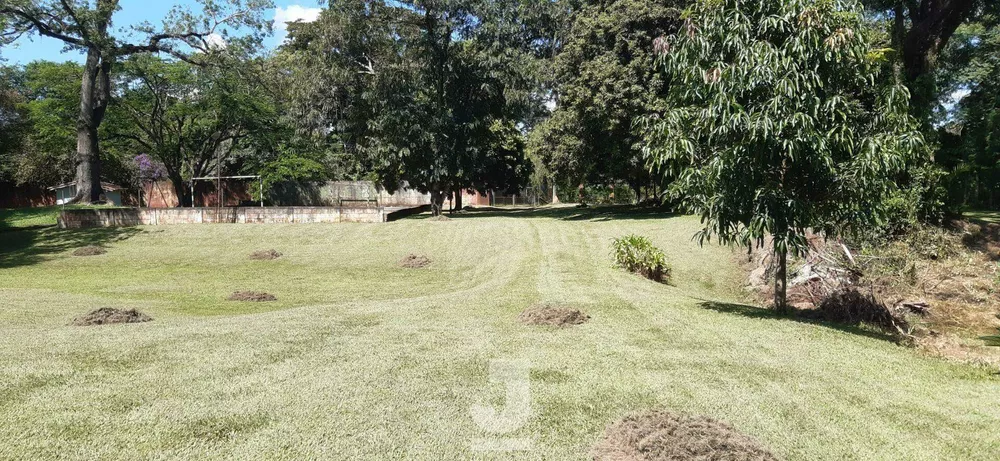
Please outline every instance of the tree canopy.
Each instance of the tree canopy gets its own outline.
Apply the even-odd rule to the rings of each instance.
[[[685,23],[677,34],[658,40],[656,46],[671,77],[667,110],[648,119],[648,153],[653,166],[662,171],[679,168],[680,173],[672,188],[685,207],[700,214],[705,225],[699,237],[747,246],[762,245],[769,236],[780,259],[775,305],[784,308],[784,255],[790,250],[805,248],[808,230],[825,231],[828,235],[877,222],[893,178],[922,147],[922,138],[908,112],[908,93],[905,87],[880,78],[882,51],[876,48],[859,8],[851,1],[746,2],[738,0],[701,0],[684,13]]]

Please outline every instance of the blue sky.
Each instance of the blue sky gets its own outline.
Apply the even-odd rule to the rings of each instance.
[[[63,46],[58,40],[37,36],[22,38],[12,46],[4,47],[2,55],[8,64],[23,64],[36,60],[66,61],[67,60],[82,61],[82,55],[75,51],[62,53]],[[147,21],[155,25],[160,24],[175,4],[189,7],[194,11],[200,11],[200,7],[195,0],[120,0],[121,9],[114,17],[114,30]],[[319,0],[275,0],[276,9],[268,12],[266,17],[275,20],[274,35],[264,42],[270,48],[275,48],[285,37],[284,21],[305,20],[313,20],[319,11]]]

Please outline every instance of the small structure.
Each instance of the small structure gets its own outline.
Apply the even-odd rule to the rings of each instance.
[[[62,205],[67,203],[75,197],[77,193],[77,186],[76,181],[70,182],[46,188],[51,191],[55,191],[56,197],[55,205]],[[103,195],[108,203],[117,206],[122,206],[121,187],[110,183],[102,182],[101,186],[104,192]]]

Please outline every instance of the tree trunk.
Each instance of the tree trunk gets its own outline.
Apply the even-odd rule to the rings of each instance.
[[[91,48],[88,52],[81,84],[81,100],[77,124],[77,160],[76,177],[77,193],[72,201],[76,203],[90,203],[98,201],[102,195],[100,153],[98,129],[103,119],[110,96],[110,82],[109,75],[111,68],[111,63],[103,59],[97,49]]]
[[[443,206],[444,199],[444,195],[441,191],[435,190],[430,191],[431,199],[431,208],[432,216],[436,217],[441,215]]]
[[[919,5],[909,6],[908,11],[910,29],[904,35],[902,28],[905,22],[898,17],[902,14],[902,2],[898,2],[894,11],[896,22],[893,33],[895,40],[901,40],[902,61],[911,95],[911,107],[924,124],[929,124],[929,118],[937,97],[933,72],[936,68],[939,55],[957,29],[975,10],[976,2],[972,0],[954,0],[946,2],[935,2],[931,0],[922,0]]]
[[[186,199],[188,192],[187,186],[183,180],[179,175],[171,175],[169,178],[173,186],[176,195],[178,199],[178,207],[184,207],[189,205]]]
[[[779,250],[776,244],[775,253],[776,263],[774,293],[774,307],[778,313],[788,313],[787,296],[787,251]]]
[[[460,189],[454,192],[455,196],[454,197],[453,207],[453,211],[461,211],[463,208],[462,190]]]

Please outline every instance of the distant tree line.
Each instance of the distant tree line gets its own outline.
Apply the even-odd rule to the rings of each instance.
[[[141,174],[134,159],[141,154],[158,166],[186,205],[191,202],[189,180],[214,173],[262,175],[266,184],[334,179],[371,179],[391,190],[405,185],[430,193],[437,213],[448,195],[467,189],[511,193],[533,184],[554,185],[570,201],[603,189],[639,201],[691,206],[691,189],[679,192],[677,184],[689,184],[692,160],[665,154],[668,116],[693,103],[707,110],[723,100],[702,100],[718,87],[695,88],[682,79],[665,43],[694,34],[688,26],[703,8],[734,12],[711,39],[720,44],[753,39],[734,28],[740,15],[769,21],[788,16],[782,33],[762,38],[756,46],[778,46],[795,28],[815,25],[797,16],[814,7],[823,21],[848,14],[857,19],[845,44],[865,51],[868,60],[832,81],[871,75],[865,92],[842,90],[859,117],[873,117],[879,107],[874,89],[905,88],[892,103],[904,100],[922,142],[897,169],[879,171],[896,185],[886,192],[885,209],[897,221],[938,219],[962,206],[993,207],[1000,205],[1000,144],[996,134],[1000,104],[998,3],[985,0],[795,0],[784,10],[766,10],[769,2],[714,0],[426,0],[414,1],[346,0],[329,3],[315,22],[289,24],[287,40],[275,50],[264,50],[262,40],[272,28],[262,17],[273,6],[269,0],[203,1],[201,11],[176,10],[161,26],[113,23],[119,1],[3,0],[0,5],[3,44],[30,35],[60,42],[85,57],[81,64],[42,62],[0,68],[0,180],[47,185],[75,178],[81,186],[78,201],[89,202],[100,196],[100,179],[132,185]],[[731,123],[769,93],[762,90],[744,101],[733,91],[721,92],[743,109],[720,111],[717,123]],[[718,65],[719,79],[735,84],[725,65]],[[780,82],[776,75],[758,76],[774,90]],[[832,133],[795,138],[825,143]],[[797,93],[817,92],[821,102],[832,95],[797,86]],[[768,131],[769,142],[785,134]],[[745,181],[755,180],[749,167]]]

